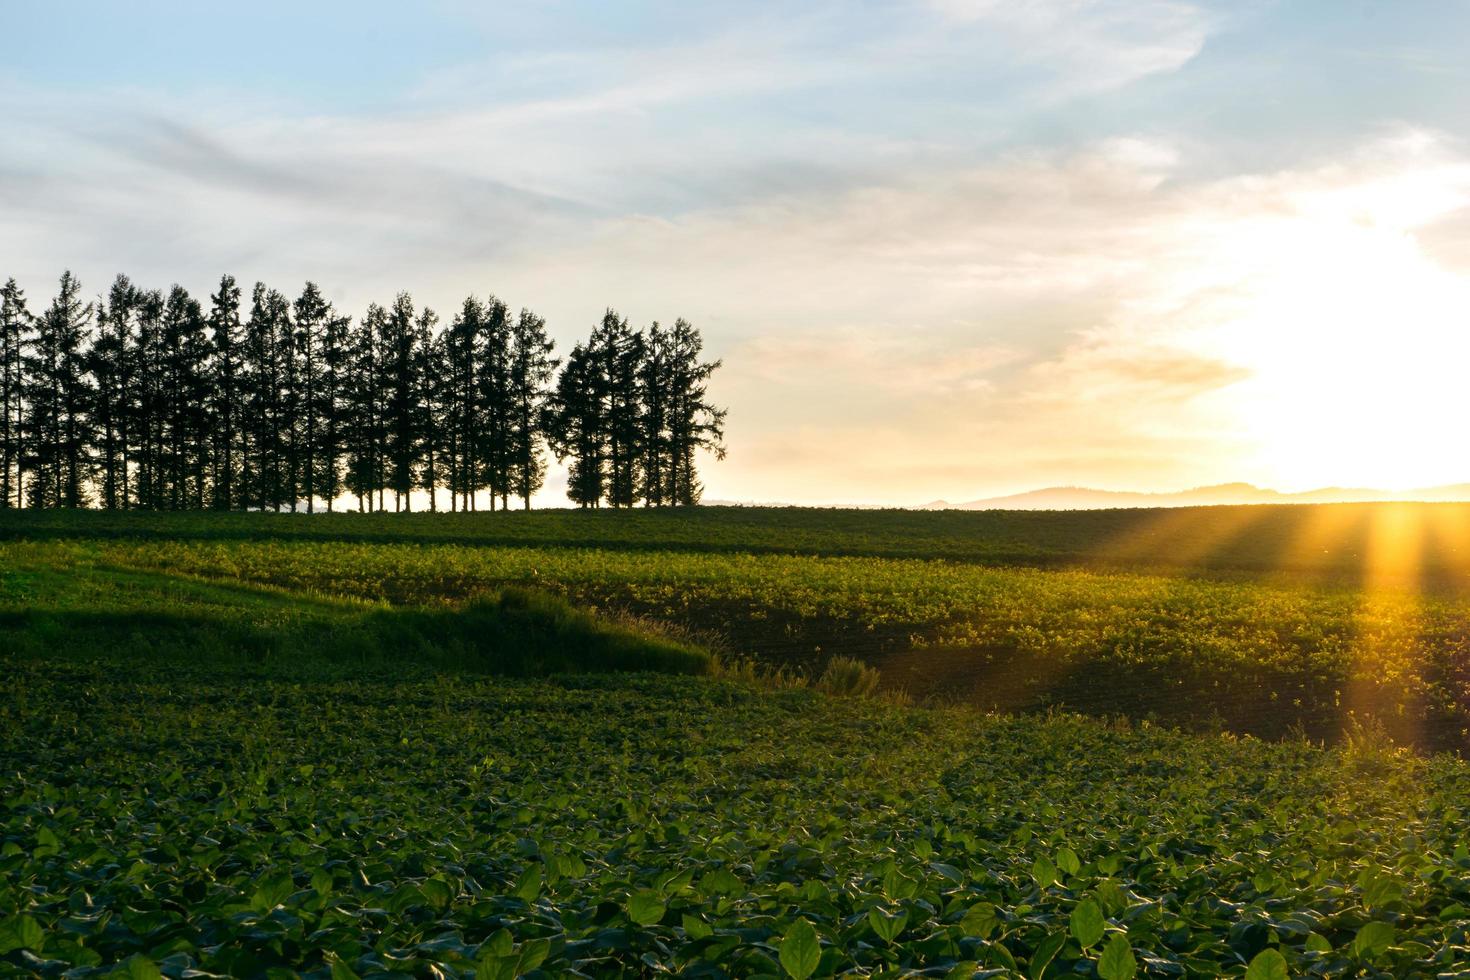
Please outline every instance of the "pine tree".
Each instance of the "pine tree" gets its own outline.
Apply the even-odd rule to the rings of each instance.
[[[521,498],[524,509],[530,510],[532,496],[544,484],[545,466],[539,444],[544,406],[549,396],[548,388],[559,361],[551,356],[555,344],[547,337],[544,319],[522,308],[511,334],[511,352],[509,360],[508,435],[508,485],[510,492]]]
[[[447,389],[445,395],[446,430],[445,437],[449,471],[448,484],[451,494],[451,510],[472,510],[479,469],[476,454],[480,391],[476,374],[480,359],[479,349],[486,320],[486,307],[476,298],[468,297],[447,330],[444,340]]]
[[[164,312],[165,369],[167,402],[165,448],[168,508],[173,509],[203,509],[206,500],[210,438],[207,400],[210,388],[209,367],[210,346],[202,307],[182,286],[176,285],[171,288]]]
[[[395,512],[411,506],[409,494],[416,484],[417,455],[417,425],[416,386],[414,382],[414,306],[410,295],[405,292],[397,296],[384,321],[385,332],[380,342],[383,360],[386,399],[384,406],[386,445],[388,463],[387,482],[395,496]]]
[[[133,382],[128,407],[130,455],[135,461],[133,506],[150,510],[162,509],[166,503],[166,481],[164,477],[164,452],[167,399],[167,388],[165,376],[166,350],[163,321],[165,306],[164,296],[157,289],[138,292],[135,298],[136,334],[128,362]]]
[[[639,366],[643,359],[645,342],[642,334],[631,330],[627,320],[609,309],[588,344],[601,377],[603,403],[602,408],[607,467],[606,495],[609,504],[616,507],[632,506],[636,501],[639,481],[641,394],[639,388]]]
[[[668,407],[671,336],[655,321],[647,331],[643,361],[638,369],[642,406],[640,417],[641,493],[646,506],[657,507],[672,503],[672,465],[669,429],[669,405]]]
[[[297,454],[301,484],[300,491],[305,497],[307,513],[313,513],[318,492],[317,479],[320,474],[320,440],[324,409],[321,389],[325,368],[321,351],[328,322],[334,314],[315,283],[307,281],[301,295],[295,302],[293,344],[296,389],[293,402],[296,409],[295,429],[300,438]]]
[[[31,319],[23,293],[14,278],[9,278],[0,292],[0,509],[23,505],[22,491],[23,407],[23,350]]]
[[[345,487],[357,499],[359,511],[374,509],[374,494],[382,485],[382,404],[381,361],[377,344],[385,329],[386,311],[374,302],[350,335],[348,357],[349,379],[344,392],[346,433],[344,444],[346,455]]]
[[[239,311],[241,292],[233,276],[223,275],[220,280],[218,292],[211,296],[211,310],[209,317],[212,345],[212,390],[210,408],[212,437],[211,458],[212,505],[215,509],[228,510],[244,507],[239,484],[243,481],[244,466],[242,448],[241,415],[244,375],[242,360],[243,337]]]
[[[604,382],[597,356],[589,347],[579,344],[573,347],[561,372],[545,413],[545,425],[548,442],[559,460],[570,459],[567,493],[568,498],[582,508],[598,507],[604,495],[606,484]]]
[[[723,364],[720,360],[701,362],[703,342],[699,331],[683,319],[677,319],[669,339],[666,399],[668,408],[669,470],[668,502],[678,505],[698,504],[703,488],[698,478],[695,456],[700,449],[710,451],[720,460],[725,459],[724,426],[727,410],[713,406],[708,400],[707,389],[710,376]]]
[[[97,319],[98,334],[86,358],[92,379],[94,398],[91,413],[96,439],[96,460],[101,479],[101,501],[104,509],[126,508],[128,501],[128,425],[132,395],[132,327],[137,291],[127,276],[119,274],[115,279],[105,303],[99,301]]]
[[[439,317],[431,310],[425,307],[415,324],[413,377],[415,385],[416,425],[422,462],[419,487],[428,492],[430,512],[437,511],[437,487],[442,476],[440,464],[444,454],[445,434],[444,393],[446,388],[440,369],[443,353],[442,334],[436,338],[435,329]]]
[[[494,512],[498,498],[503,508],[509,491],[511,393],[510,366],[511,318],[505,303],[491,295],[486,304],[482,340],[478,347],[479,364],[476,370],[478,394],[474,436],[479,472],[474,485],[488,488],[490,508]]]
[[[62,274],[58,296],[37,321],[30,355],[22,358],[25,373],[24,398],[30,416],[25,426],[32,472],[30,504],[37,507],[81,507],[87,504],[87,488],[90,477],[90,442],[86,412],[91,397],[84,356],[94,308],[80,300],[80,284],[69,271]]]
[[[314,483],[325,500],[329,512],[334,510],[335,501],[343,489],[342,459],[343,455],[343,427],[347,388],[349,384],[349,348],[350,317],[337,315],[329,306],[321,340],[322,375],[316,409],[319,422],[318,472]]]
[[[250,444],[253,476],[245,485],[249,503],[261,509],[279,509],[288,499],[287,455],[288,447],[284,430],[289,423],[285,401],[287,373],[283,360],[290,350],[289,340],[284,338],[290,331],[288,301],[280,293],[257,282],[253,288],[251,312],[246,324],[242,365],[245,375],[243,402],[247,408],[243,429]]]

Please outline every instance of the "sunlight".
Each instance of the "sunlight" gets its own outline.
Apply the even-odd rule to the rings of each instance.
[[[1345,485],[1411,489],[1464,480],[1466,469],[1452,449],[1459,441],[1461,421],[1470,405],[1462,383],[1463,366],[1470,357],[1470,283],[1437,264],[1423,249],[1414,229],[1463,204],[1462,175],[1431,172],[1416,180],[1381,181],[1349,192],[1298,195],[1289,217],[1248,223],[1223,248],[1237,259],[1253,256],[1244,309],[1212,338],[1224,358],[1249,370],[1251,377],[1230,389],[1231,412],[1246,443],[1258,447],[1251,467],[1286,490]]]

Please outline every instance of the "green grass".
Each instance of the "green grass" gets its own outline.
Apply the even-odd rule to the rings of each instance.
[[[1189,735],[1061,717],[1011,719],[656,675],[520,680],[445,674],[416,664],[376,665],[347,680],[334,665],[303,661],[265,678],[239,664],[182,666],[101,659],[24,663],[10,673],[0,716],[0,970],[79,977],[121,966],[125,976],[381,976],[541,976],[614,976],[671,971],[687,976],[834,975],[1125,976],[1129,961],[1144,975],[1244,976],[1247,964],[1275,949],[1293,972],[1324,976],[1452,976],[1469,958],[1470,851],[1465,848],[1470,773],[1461,762],[1404,757],[1370,741],[1344,750]]]

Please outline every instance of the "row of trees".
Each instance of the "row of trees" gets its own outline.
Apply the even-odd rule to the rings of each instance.
[[[425,490],[432,511],[447,490],[450,510],[507,509],[513,497],[527,507],[546,477],[545,446],[570,465],[569,497],[580,506],[684,505],[699,501],[696,453],[706,448],[722,459],[724,411],[709,404],[706,384],[719,362],[703,361],[700,333],[685,321],[635,331],[612,310],[561,366],[543,319],[526,309],[514,315],[501,300],[468,298],[447,327],[403,292],[388,307],[373,304],[359,321],[340,314],[310,281],[294,301],[257,282],[246,305],[234,277],[223,276],[206,309],[183,288],[148,290],[119,275],[105,296],[86,303],[79,281],[67,272],[48,308],[34,315],[14,278],[0,288],[0,507],[102,507],[111,509],[332,510],[345,496],[363,510],[411,509],[411,493]]]

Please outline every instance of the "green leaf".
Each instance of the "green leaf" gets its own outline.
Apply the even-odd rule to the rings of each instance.
[[[424,879],[420,886],[421,890],[426,900],[431,907],[440,911],[447,909],[453,901],[454,893],[450,885],[441,879],[435,878]]]
[[[152,960],[141,954],[135,954],[126,961],[126,975],[129,980],[163,980],[163,976]]]
[[[1042,980],[1048,968],[1066,942],[1067,934],[1063,932],[1055,932],[1047,935],[1038,945],[1030,960],[1028,974],[1031,980]]]
[[[630,920],[641,926],[650,926],[659,922],[665,913],[666,905],[659,893],[650,889],[642,889],[629,896],[627,903],[627,912]]]
[[[312,873],[310,884],[312,889],[322,896],[328,896],[333,892],[335,885],[334,878],[331,872],[324,868],[318,868]]]
[[[551,940],[547,938],[527,940],[522,946],[519,962],[518,971],[523,973],[532,971],[539,967],[548,957],[551,947]]]
[[[1317,952],[1326,953],[1330,953],[1333,948],[1330,941],[1323,936],[1315,932],[1310,932],[1306,938],[1304,945],[1306,950]]]
[[[1272,948],[1267,948],[1256,955],[1249,964],[1245,980],[1284,980],[1288,977],[1287,962],[1279,950]]]
[[[988,937],[997,925],[997,918],[994,904],[982,902],[970,908],[966,913],[960,923],[961,932],[965,935],[983,939]]]
[[[1105,927],[1105,918],[1097,902],[1090,898],[1082,901],[1072,911],[1069,924],[1071,934],[1083,949],[1089,948],[1101,940]]]
[[[1032,868],[1032,873],[1037,883],[1038,887],[1044,889],[1058,880],[1058,869],[1048,857],[1041,855],[1034,861]]]
[[[1379,921],[1371,921],[1359,929],[1351,945],[1351,954],[1360,959],[1373,959],[1380,955],[1393,943],[1395,936],[1394,928],[1390,924]]]
[[[713,934],[712,928],[702,919],[695,915],[684,913],[681,918],[682,926],[687,937],[692,940],[698,940],[706,938]]]
[[[886,914],[878,907],[874,907],[868,910],[867,916],[868,922],[880,939],[887,943],[893,942],[906,926],[908,921],[908,912],[905,908],[890,916]]]
[[[511,954],[514,946],[514,938],[508,929],[501,928],[484,942],[479,950],[480,956],[489,955],[503,957]]]
[[[821,953],[819,940],[815,929],[805,918],[798,918],[788,929],[778,951],[781,964],[794,980],[804,980],[815,972],[820,961]]]
[[[19,949],[27,949],[33,952],[40,952],[44,943],[44,933],[35,919],[28,915],[17,915],[0,922],[0,955]]]
[[[1131,980],[1137,974],[1137,963],[1129,942],[1123,934],[1115,934],[1103,951],[1097,965],[1098,976],[1104,980]]]
[[[514,892],[517,897],[528,903],[534,902],[540,895],[542,884],[542,873],[540,867],[533,865],[524,872],[517,881]]]
[[[289,872],[282,871],[263,875],[257,880],[255,889],[252,895],[251,904],[254,909],[262,913],[270,911],[283,903],[295,890],[293,879]]]
[[[360,980],[359,975],[338,957],[334,956],[331,959],[331,980]]]
[[[1080,871],[1081,863],[1075,852],[1067,847],[1060,847],[1056,853],[1055,863],[1056,867],[1069,876],[1074,876]]]

